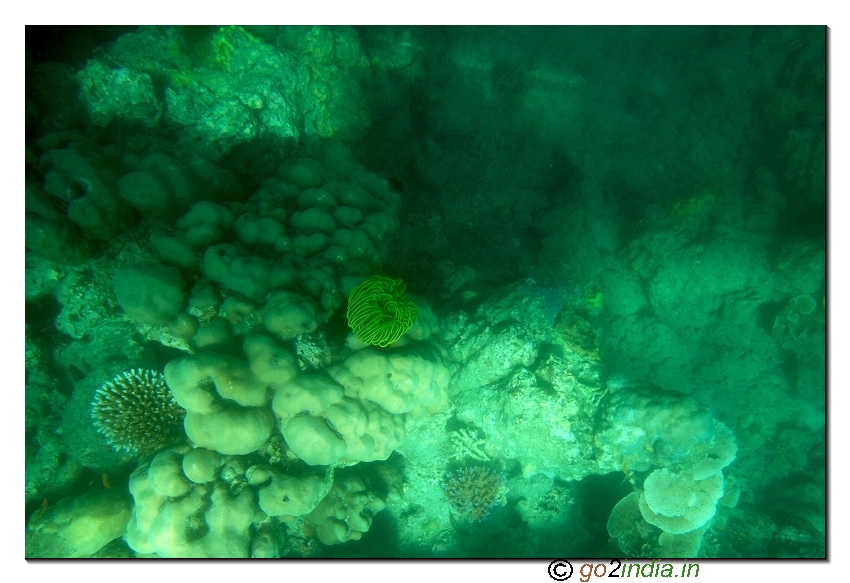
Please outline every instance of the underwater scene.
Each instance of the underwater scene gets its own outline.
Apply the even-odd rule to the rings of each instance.
[[[825,558],[826,258],[826,29],[816,26],[27,26],[26,30],[25,267],[25,557],[31,558]]]

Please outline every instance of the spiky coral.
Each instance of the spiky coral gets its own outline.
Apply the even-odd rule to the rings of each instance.
[[[141,454],[153,453],[181,439],[185,412],[175,401],[161,373],[151,370],[132,369],[119,375],[99,388],[95,393],[92,406],[92,418],[97,429],[114,449]]]

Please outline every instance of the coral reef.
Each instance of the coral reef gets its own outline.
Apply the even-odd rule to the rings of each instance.
[[[790,299],[777,315],[772,331],[773,335],[784,349],[791,350],[805,345],[808,336],[812,336],[822,333],[825,321],[825,305],[808,294],[804,294]]]
[[[205,26],[27,27],[25,111],[25,353],[26,553],[31,557],[287,558],[292,557],[824,557],[827,285],[824,240],[824,32],[816,27],[568,28],[481,27]]]
[[[187,410],[184,422],[185,433],[196,445],[230,455],[247,454],[258,450],[272,434],[274,424],[271,412],[263,406],[267,403],[267,387],[254,375],[246,362],[235,357],[211,352],[204,352],[173,360],[166,365],[164,375],[177,403]],[[294,359],[290,358],[290,366],[294,367]]]
[[[654,466],[667,467],[679,466],[696,467],[706,465],[707,469],[700,472],[707,475],[729,464],[735,457],[737,450],[734,438],[729,429],[713,418],[708,408],[691,397],[677,393],[643,385],[637,385],[615,392],[605,403],[605,425],[597,437],[601,466],[615,471],[624,465],[634,471],[646,471]]]
[[[168,324],[180,311],[186,299],[184,280],[178,269],[153,262],[144,262],[118,269],[115,274],[115,292],[118,302],[131,320],[141,324],[152,325]]]
[[[313,332],[344,304],[344,292],[382,262],[388,253],[389,237],[397,230],[400,199],[384,179],[363,169],[345,145],[331,141],[317,148],[316,158],[292,158],[279,167],[275,177],[267,178],[247,200],[197,201],[172,225],[159,225],[151,231],[150,244],[161,261],[180,270],[194,284],[188,295],[187,305],[166,324],[171,330],[157,337],[165,343],[167,337],[179,336],[180,342],[170,342],[189,351],[228,344],[233,335],[243,336],[262,326],[283,341]],[[162,285],[162,293],[173,291],[174,286]],[[417,332],[423,339],[431,331],[423,329]]]
[[[449,372],[440,345],[428,342],[413,342],[404,347],[385,350],[370,347],[357,351],[340,363],[332,366],[327,372],[344,388],[345,396],[376,404],[392,414],[410,414],[432,413],[445,409],[448,403]]]
[[[608,522],[608,531],[623,552],[644,556],[646,552],[665,552],[673,556],[695,557],[701,546],[703,535],[718,512],[719,502],[724,495],[725,479],[722,470],[734,461],[738,451],[735,436],[729,428],[713,418],[706,407],[689,397],[642,386],[620,387],[610,399],[605,428],[598,438],[602,464],[620,463],[626,473],[652,471],[643,480],[642,489],[621,499],[613,509]],[[737,501],[736,496],[725,503],[733,508]]]
[[[539,296],[528,294],[530,284],[521,282],[506,287],[488,298],[471,317],[462,313],[444,323],[442,336],[446,340],[449,361],[458,368],[449,382],[449,393],[457,419],[471,428],[476,427],[487,435],[488,446],[507,458],[517,460],[526,478],[539,474],[570,480],[579,480],[598,470],[592,445],[594,418],[604,391],[600,381],[600,364],[598,356],[589,351],[578,351],[572,345],[572,339],[560,329],[551,327],[552,316],[550,306]],[[579,316],[575,316],[577,323],[586,322]],[[560,312],[572,311],[567,305]]]
[[[389,503],[397,502],[401,496],[401,475],[390,466],[375,466],[364,471],[340,470],[336,476],[333,469],[323,471],[305,470],[304,465],[285,471],[262,464],[249,464],[249,459],[241,456],[221,456],[209,450],[182,446],[161,451],[151,461],[141,463],[131,476],[130,487],[135,503],[125,537],[128,544],[138,554],[162,557],[200,558],[242,558],[250,556],[281,557],[281,549],[300,540],[304,547],[301,557],[308,553],[308,536],[294,534],[297,528],[307,529],[327,546],[361,538],[369,529],[373,517]]]
[[[670,534],[685,534],[702,526],[715,515],[717,502],[723,494],[723,476],[719,472],[697,481],[691,472],[672,473],[667,468],[652,472],[643,483],[644,491],[640,499],[640,508],[643,519]]]
[[[62,204],[68,220],[79,227],[84,232],[100,240],[110,240],[132,225],[133,212],[121,199],[118,190],[118,171],[113,152],[101,148],[87,139],[68,136],[66,141],[62,135],[52,149],[47,149],[38,162],[44,176],[43,190]],[[42,143],[48,148],[52,140],[45,139]]]

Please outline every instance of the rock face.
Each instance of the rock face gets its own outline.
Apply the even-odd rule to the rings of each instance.
[[[598,360],[591,342],[580,341],[587,323],[573,313],[565,295],[542,293],[539,287],[526,282],[508,288],[484,303],[470,319],[458,318],[447,323],[448,357],[460,366],[450,382],[450,394],[456,418],[466,425],[462,433],[478,435],[492,454],[518,461],[526,478],[538,474],[572,480],[599,472],[593,454],[593,420],[602,391]],[[464,446],[464,437],[454,439],[455,446]],[[552,326],[560,313],[560,324]]]
[[[132,498],[128,492],[114,489],[92,491],[75,498],[65,498],[55,506],[43,512],[39,510],[29,521],[26,538],[26,557],[31,558],[76,558],[87,557],[97,552],[110,542],[124,534],[132,514],[133,506]]]

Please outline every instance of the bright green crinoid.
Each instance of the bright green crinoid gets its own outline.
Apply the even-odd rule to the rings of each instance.
[[[352,290],[348,302],[347,318],[350,326],[359,339],[369,344],[385,347],[395,342],[413,325],[418,315],[418,309],[413,302],[408,301],[404,293],[405,287],[401,280],[396,280],[385,276],[375,275],[360,284]]]

